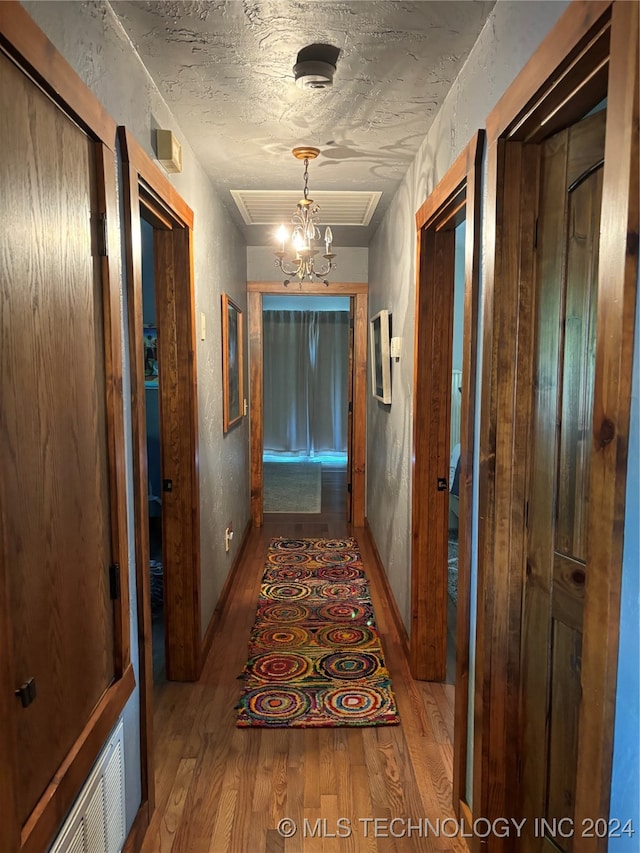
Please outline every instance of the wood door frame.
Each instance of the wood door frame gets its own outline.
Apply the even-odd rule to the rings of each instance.
[[[580,118],[604,95],[608,96],[600,254],[595,392],[588,531],[588,567],[585,597],[582,690],[591,700],[581,704],[575,826],[585,819],[608,818],[619,632],[619,606],[635,303],[637,284],[638,186],[638,79],[629,69],[638,67],[638,3],[574,0],[488,117],[487,255],[484,291],[479,534],[478,601],[473,810],[489,819],[516,814],[519,771],[519,711],[522,578],[526,569],[526,509],[534,343],[535,235],[538,202],[539,142]],[[581,838],[580,851],[605,851],[607,839]],[[492,838],[491,852],[512,850],[513,840]]]
[[[183,441],[176,443],[170,470],[163,469],[163,477],[176,478],[174,471],[180,469],[182,478],[178,510],[186,560],[167,564],[171,577],[165,576],[165,588],[178,590],[178,596],[166,596],[165,607],[168,677],[184,681],[197,680],[201,672],[202,660],[200,597],[200,514],[197,452],[198,448],[195,343],[195,307],[192,250],[193,213],[128,130],[121,126],[118,130],[123,162],[124,190],[123,219],[131,376],[136,570],[140,649],[142,797],[151,815],[155,804],[153,746],[153,665],[152,661],[148,513],[148,489],[142,295],[141,204],[160,238],[162,258],[154,261],[156,304],[167,308],[168,323],[158,317],[158,327],[172,338],[170,358],[159,349],[160,369],[176,374],[181,390],[175,401],[183,427]]]
[[[263,523],[263,454],[264,432],[263,409],[263,358],[262,297],[266,294],[294,296],[314,295],[331,296],[335,295],[352,297],[354,309],[353,401],[353,426],[351,463],[352,473],[352,523],[354,527],[364,527],[365,519],[366,410],[367,321],[368,283],[331,283],[328,290],[325,284],[305,284],[302,291],[287,291],[283,295],[283,284],[278,282],[247,281],[249,342],[250,429],[251,469],[251,513],[254,526],[261,527]]]
[[[436,478],[443,477],[449,482],[449,465],[443,470],[438,469],[439,459],[449,458],[454,259],[454,238],[452,229],[464,219],[466,225],[460,476],[459,551],[456,688],[456,729],[455,796],[456,808],[464,790],[462,771],[466,763],[466,697],[468,686],[469,648],[469,593],[472,515],[473,435],[475,416],[475,357],[478,313],[478,290],[480,195],[479,190],[484,133],[478,131],[416,214],[416,292],[414,356],[412,485],[411,626],[409,646],[412,674],[417,679],[441,681],[446,677],[447,626],[447,585],[443,567],[433,563],[433,527],[448,529],[448,490],[436,492]],[[458,697],[465,696],[464,708]],[[434,399],[436,412],[442,417],[434,417]]]
[[[114,606],[115,678],[104,694],[23,828],[19,825],[15,809],[13,774],[16,760],[16,701],[6,688],[15,684],[15,674],[12,670],[8,579],[4,565],[0,560],[0,623],[3,627],[0,645],[0,677],[2,681],[0,715],[5,722],[0,728],[0,796],[5,805],[2,837],[7,850],[35,853],[47,848],[72,804],[135,686],[135,680],[130,658],[130,639],[124,419],[123,415],[120,271],[117,252],[109,253],[107,248],[101,262],[104,301],[105,379],[111,527],[113,559],[119,564],[120,598]],[[106,220],[107,247],[118,244],[115,159],[116,125],[95,97],[17,1],[0,4],[0,49],[43,89],[57,107],[73,119],[94,143],[99,211]]]

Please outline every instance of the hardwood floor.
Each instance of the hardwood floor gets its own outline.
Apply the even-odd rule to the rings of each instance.
[[[462,838],[437,837],[437,819],[451,818],[446,834],[452,835],[451,789],[453,724],[453,686],[412,681],[369,543],[363,529],[351,530],[336,507],[329,503],[321,516],[266,516],[263,529],[253,529],[228,607],[223,614],[200,682],[193,684],[167,682],[158,689],[155,721],[157,806],[142,849],[143,853],[191,851],[198,853],[329,853],[429,851],[466,851]],[[285,730],[238,729],[235,725],[235,709],[253,620],[266,551],[272,536],[357,536],[370,583],[372,598],[401,718],[401,726],[353,729]],[[294,820],[298,831],[288,839],[279,834],[277,826],[285,817]]]

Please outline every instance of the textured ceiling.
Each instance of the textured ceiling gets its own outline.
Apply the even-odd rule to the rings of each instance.
[[[271,232],[264,227],[245,225],[231,198],[230,190],[294,190],[302,188],[302,164],[289,154],[293,146],[310,144],[321,149],[321,155],[309,165],[310,196],[316,190],[368,190],[383,194],[369,227],[336,227],[334,245],[367,245],[369,240],[487,18],[496,0],[459,0],[455,2],[398,2],[391,0],[345,2],[321,0],[228,0],[221,2],[134,2],[111,0],[113,8],[190,143],[250,245],[267,244]],[[303,91],[296,87],[292,70],[299,49],[320,41],[340,48],[333,88],[319,91]]]

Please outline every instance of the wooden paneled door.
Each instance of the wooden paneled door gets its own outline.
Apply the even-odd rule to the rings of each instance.
[[[530,830],[522,851],[543,851],[548,834],[562,851],[575,850],[571,834],[558,832],[556,828],[573,825],[578,751],[584,594],[587,562],[587,526],[595,360],[598,259],[606,113],[602,110],[548,139],[542,147],[541,199],[538,219],[536,339],[532,417],[532,456],[527,519],[528,534],[527,565],[523,596],[521,708],[523,815],[527,817]]]
[[[107,218],[116,200],[113,154],[84,129],[43,92],[5,53],[0,52],[0,125],[3,238],[0,265],[0,469],[2,473],[0,492],[0,676],[1,704],[0,792],[3,802],[2,849],[45,850],[134,684],[129,665],[126,580],[119,294],[108,255]],[[38,43],[27,16],[14,7],[10,22],[0,14],[4,37],[18,34],[26,50]],[[54,61],[34,51],[30,59],[31,75],[40,62]],[[76,97],[72,78],[67,77],[67,97]]]

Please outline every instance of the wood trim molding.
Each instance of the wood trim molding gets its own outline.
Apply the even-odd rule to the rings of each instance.
[[[137,853],[141,850],[145,835],[149,825],[149,805],[147,801],[143,801],[139,808],[130,831],[125,842],[122,853]]]
[[[478,130],[469,143],[462,151],[419,209],[415,214],[416,228],[419,230],[431,224],[433,219],[440,216],[444,208],[446,208],[468,181],[468,177],[477,164],[478,149],[482,150],[484,139],[484,131]]]
[[[139,177],[168,208],[173,216],[178,218],[182,224],[193,230],[194,218],[193,212],[159,168],[126,127],[120,126],[118,130],[123,161],[132,165],[137,172]]]
[[[583,826],[582,820],[609,817],[617,677],[623,537],[632,371],[639,368],[633,361],[638,272],[638,237],[640,225],[639,146],[639,75],[628,71],[639,67],[639,3],[616,2],[613,7],[600,248],[593,433],[594,439],[591,455],[591,496],[588,523],[589,568],[587,572],[583,644],[583,689],[589,698],[583,705],[579,721],[578,780],[576,795],[576,826]],[[583,838],[580,849],[588,853],[606,853],[607,839]]]
[[[102,141],[111,151],[115,151],[116,124],[99,101],[40,29],[17,0],[0,3],[0,44],[37,82],[52,98],[58,104],[77,121],[79,125],[95,139]]]
[[[455,687],[453,792],[454,810],[459,805],[463,814],[466,807],[467,749],[469,717],[468,701],[470,686],[469,673],[470,661],[471,561],[473,518],[473,471],[477,451],[475,443],[476,403],[477,384],[475,367],[478,355],[479,293],[479,281],[481,238],[480,228],[482,203],[482,160],[484,148],[484,133],[480,132],[473,140],[473,160],[467,157],[465,249],[465,272],[462,393],[460,428],[461,458],[459,486],[459,515],[458,592],[456,634],[456,678]]]
[[[0,800],[3,804],[3,814],[7,816],[3,821],[2,831],[0,835],[0,853],[13,853],[20,848],[20,823],[18,818],[16,788],[13,769],[17,766],[18,756],[17,720],[15,710],[15,697],[11,689],[4,689],[16,686],[13,644],[13,632],[7,615],[11,612],[12,603],[9,584],[10,579],[6,560],[0,558],[0,684],[2,688],[0,692],[0,768]],[[7,554],[6,541],[6,531],[4,513],[0,513],[0,546],[2,555]],[[5,506],[5,499],[3,478],[0,478],[0,497],[1,505]]]
[[[599,27],[604,19],[610,12],[613,0],[573,0],[559,19],[550,34],[546,37],[487,117],[486,124],[488,146],[492,146],[498,138],[509,135],[509,130],[524,117],[543,90],[550,91],[565,68],[588,40],[593,31]]]
[[[407,661],[409,661],[409,640],[407,631],[399,611],[396,600],[388,580],[388,576],[379,552],[368,518],[365,518],[365,532],[379,571],[379,576],[392,617]]]
[[[220,623],[221,618],[226,609],[227,603],[233,590],[234,586],[245,551],[248,543],[252,528],[252,521],[250,518],[245,527],[241,542],[228,573],[217,603],[204,636],[201,655],[203,664],[205,663],[211,648],[215,633]]]
[[[96,707],[82,732],[22,830],[20,853],[41,853],[46,850],[87,776],[100,750],[117,721],[135,685],[133,669],[129,664],[121,678],[108,689]]]
[[[247,281],[247,292],[258,292],[264,294],[273,294],[290,296],[314,294],[318,295],[347,295],[368,294],[368,282],[330,282],[329,286],[319,283],[307,283],[299,290],[294,287],[285,287],[282,282]]]
[[[120,595],[115,611],[116,657],[114,661],[116,675],[120,677],[130,662],[129,571],[126,507],[126,469],[124,439],[125,433],[122,392],[122,353],[120,268],[118,255],[112,251],[101,259],[104,302],[105,382],[107,405],[107,436],[110,477],[110,503],[113,559],[119,564],[120,586]],[[102,143],[96,143],[98,207],[101,213],[106,214],[108,234],[107,246],[116,246],[119,239],[117,211],[115,163],[113,153]]]

